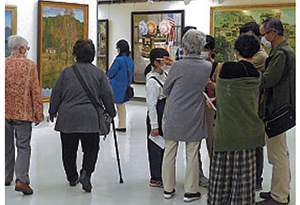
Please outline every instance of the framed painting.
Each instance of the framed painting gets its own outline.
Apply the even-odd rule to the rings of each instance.
[[[236,39],[240,34],[239,30],[242,25],[249,22],[255,22],[260,24],[266,19],[270,17],[274,17],[280,20],[284,27],[284,36],[288,41],[295,51],[296,49],[296,18],[295,3],[288,3],[286,4],[270,4],[254,5],[232,6],[211,7],[210,20],[210,34],[215,37],[216,45],[216,52],[215,60],[219,62],[223,62],[228,61],[235,60],[234,56],[233,45]],[[270,49],[265,47],[265,49],[269,54]]]
[[[131,26],[132,30],[131,37],[132,56],[134,61],[135,66],[134,73],[134,83],[145,83],[144,71],[146,67],[150,62],[149,56],[152,49],[157,48],[164,48],[169,52],[171,57],[174,57],[176,50],[181,44],[181,36],[182,30],[184,26],[184,10],[172,10],[168,11],[161,11],[139,12],[131,12]]]
[[[105,73],[108,69],[108,54],[109,50],[108,46],[109,38],[109,20],[107,19],[103,19],[105,20],[98,20],[97,31],[98,44],[97,47],[98,47],[97,52],[97,66],[103,70]]]
[[[88,5],[45,1],[38,1],[38,63],[38,67],[40,83],[42,90],[42,96],[44,101],[49,101],[52,89],[59,75],[64,68],[75,63],[72,53],[75,42],[79,39],[87,39],[88,35]]]
[[[7,41],[7,39],[9,36],[17,34],[17,8],[18,7],[10,6],[5,5],[5,57],[6,57],[10,56],[10,52],[8,48]]]

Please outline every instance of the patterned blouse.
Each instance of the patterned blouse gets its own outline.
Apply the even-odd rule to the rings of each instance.
[[[13,54],[5,59],[5,119],[12,119],[28,121],[35,122],[39,122],[44,119],[43,112],[43,103],[41,95],[41,90],[38,77],[37,66],[34,62],[26,58],[24,54],[12,53]]]

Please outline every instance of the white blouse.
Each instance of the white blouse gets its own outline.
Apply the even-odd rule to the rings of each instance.
[[[157,79],[158,79],[163,85],[167,77],[167,73],[165,72],[162,74],[156,73],[158,72],[152,72],[151,70],[151,72],[147,74],[146,79],[146,87],[145,85],[146,94],[147,110],[149,111],[149,115],[151,127],[151,129],[158,129],[158,122],[156,106],[157,105],[157,101],[166,98],[166,97],[163,93],[163,89],[161,86],[155,79],[151,78],[153,76]]]

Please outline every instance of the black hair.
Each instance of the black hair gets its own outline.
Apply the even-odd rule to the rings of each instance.
[[[215,41],[214,37],[213,37],[210,35],[206,35],[206,43],[204,47],[206,49],[212,50],[215,49]],[[214,53],[210,56],[214,59],[215,55]]]
[[[183,37],[188,30],[193,29],[197,29],[197,27],[191,26],[187,26],[183,28],[182,32],[182,36],[180,37],[184,38]]]
[[[264,21],[263,21],[261,25],[262,25],[266,32],[273,30],[276,31],[279,36],[283,36],[284,29],[281,21],[275,18],[271,17],[269,18],[268,18]]]
[[[146,68],[145,69],[144,73],[145,77],[150,71],[151,73],[151,66],[154,66],[154,61],[158,58],[163,58],[165,56],[170,56],[168,51],[162,48],[154,48],[156,49],[152,49],[150,53],[150,62]]]
[[[250,32],[248,31],[252,31],[258,38],[260,36],[259,27],[259,25],[255,22],[249,22],[245,24],[240,28],[240,34]]]
[[[255,54],[259,51],[260,47],[260,43],[258,39],[255,35],[246,33],[242,33],[237,39],[234,44],[234,49],[238,51],[241,56],[245,58],[252,58],[254,54]]]
[[[95,47],[91,39],[86,40],[80,39],[79,41],[78,39],[73,47],[73,53],[72,53],[74,57],[76,57],[77,62],[91,63],[94,59],[95,53]]]
[[[125,53],[125,55],[129,56],[131,53],[129,47],[129,45],[127,41],[123,39],[122,39],[117,42],[116,47],[120,49],[119,55],[117,56],[122,56],[123,53]]]

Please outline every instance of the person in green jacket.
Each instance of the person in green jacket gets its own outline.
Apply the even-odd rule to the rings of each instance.
[[[261,87],[265,90],[262,104],[264,107],[263,112],[259,114],[262,119],[270,116],[282,106],[289,103],[295,108],[295,53],[284,37],[284,29],[281,21],[275,18],[267,18],[260,26],[260,33],[262,37],[262,42],[266,47],[270,47],[272,48],[270,52],[269,57],[266,62],[266,69],[262,77],[262,83]],[[285,132],[271,138],[266,137],[267,153],[269,162],[272,166],[272,176],[270,192],[261,192],[259,196],[266,200],[257,203],[257,205],[272,205],[287,204],[289,201],[289,195],[291,178],[289,158],[289,153],[286,138],[286,134]],[[285,71],[289,69],[289,73]]]
[[[243,34],[239,36],[234,44],[234,50],[238,62],[226,62],[223,66],[216,84],[215,90],[217,98],[217,117],[215,121],[213,151],[210,170],[207,205],[218,205],[222,204],[233,205],[255,205],[256,169],[256,148],[264,146],[264,125],[257,113],[258,107],[258,93],[261,80],[260,73],[251,62],[251,58],[260,48],[260,43],[257,37],[252,34]]]

